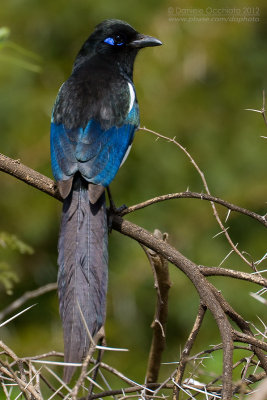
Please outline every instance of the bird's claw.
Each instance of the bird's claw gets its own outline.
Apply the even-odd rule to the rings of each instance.
[[[120,215],[126,208],[127,210],[127,207],[124,203],[123,205],[119,206],[121,207],[115,208],[115,212],[114,213],[118,215]]]
[[[121,206],[117,208],[114,203],[113,201],[112,201],[108,210],[108,230],[110,234],[112,230],[112,225],[114,216],[117,215],[121,215],[122,212],[126,209],[127,209],[127,206],[124,204]]]

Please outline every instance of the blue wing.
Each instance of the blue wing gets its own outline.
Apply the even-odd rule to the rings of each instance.
[[[99,122],[93,119],[90,120],[85,128],[78,128],[69,130],[65,128],[64,124],[55,124],[52,119],[51,126],[51,155],[53,175],[57,181],[67,180],[78,171],[89,182],[106,186],[113,180],[133,139],[135,130],[139,127],[139,115],[138,104],[135,103],[124,122],[123,126],[118,127],[114,126],[104,131]]]

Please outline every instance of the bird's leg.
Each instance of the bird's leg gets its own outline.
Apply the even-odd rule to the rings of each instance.
[[[116,215],[120,214],[123,210],[127,208],[128,207],[124,204],[118,208],[116,207],[112,197],[111,192],[109,186],[107,186],[107,191],[109,200],[108,219],[108,225],[109,233],[111,233],[112,229],[113,216]]]
[[[109,201],[110,206],[109,210],[111,214],[119,214],[128,207],[124,204],[121,206],[117,208],[113,200],[109,186],[107,186],[107,190]]]
[[[114,214],[116,209],[115,204],[113,200],[109,186],[106,187],[109,200],[109,210],[110,212],[114,212]]]

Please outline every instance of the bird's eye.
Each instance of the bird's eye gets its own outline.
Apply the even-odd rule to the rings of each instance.
[[[110,45],[115,46],[120,46],[124,44],[124,40],[123,39],[120,35],[117,35],[113,37],[109,37],[104,40],[104,42]]]
[[[115,44],[118,46],[120,46],[124,44],[124,40],[120,35],[116,35],[115,40]]]

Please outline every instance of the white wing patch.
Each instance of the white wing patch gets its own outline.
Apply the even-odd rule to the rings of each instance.
[[[135,92],[133,86],[129,81],[128,83],[129,90],[130,96],[130,102],[129,106],[128,113],[130,112],[133,106],[135,99]],[[127,150],[120,165],[120,168],[123,165],[127,158],[130,152],[132,145],[133,144],[129,145]]]
[[[135,99],[135,92],[131,83],[129,81],[128,84],[130,95],[130,102],[129,106],[128,113],[130,112],[133,106]]]
[[[132,145],[133,144],[129,145],[127,150],[120,165],[120,167],[123,165],[127,158],[130,152]]]

